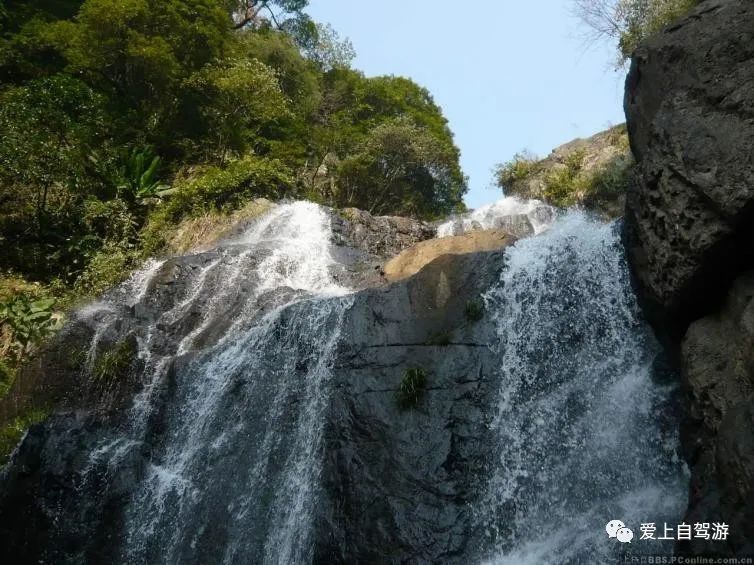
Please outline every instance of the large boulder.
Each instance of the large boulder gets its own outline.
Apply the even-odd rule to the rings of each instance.
[[[384,259],[395,255],[407,248],[417,243],[434,237],[436,230],[428,223],[411,218],[394,216],[374,216],[365,211],[354,208],[347,208],[332,214],[332,226],[335,244],[361,250],[373,255]]]
[[[637,163],[635,178],[627,196],[625,236],[629,259],[647,315],[676,355],[680,364],[688,416],[681,429],[685,455],[692,473],[686,523],[727,522],[730,534],[727,541],[692,540],[681,545],[681,550],[692,554],[747,555],[754,553],[754,523],[750,506],[754,490],[754,281],[754,96],[754,3],[747,0],[704,0],[685,18],[643,43],[634,54],[626,85],[625,104],[631,147]]]
[[[497,230],[480,230],[461,235],[448,237],[421,242],[403,252],[386,263],[384,270],[385,276],[390,282],[404,279],[417,273],[426,265],[443,255],[455,255],[485,251],[491,251],[503,248],[513,243],[515,239],[509,231]]]
[[[733,279],[754,260],[754,73],[754,3],[744,0],[704,0],[690,15],[642,44],[634,54],[626,85],[625,108],[631,147],[637,163],[636,183],[628,192],[626,214],[628,253],[645,299],[653,313],[681,333],[688,323],[709,311],[721,300]]]

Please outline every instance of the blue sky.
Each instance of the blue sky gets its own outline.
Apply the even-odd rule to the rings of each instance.
[[[388,74],[407,76],[429,89],[447,117],[462,155],[462,167],[470,178],[467,205],[474,207],[499,199],[500,191],[492,186],[492,168],[497,163],[508,160],[518,151],[526,149],[543,156],[557,146],[577,137],[583,137],[624,121],[622,105],[623,72],[614,71],[615,49],[610,43],[586,46],[581,25],[572,17],[570,0],[479,0],[463,3],[440,0],[310,0],[309,14],[318,21],[329,23],[343,36],[350,38],[358,54],[353,66],[370,76]]]

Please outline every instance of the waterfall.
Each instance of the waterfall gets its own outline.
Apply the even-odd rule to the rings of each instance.
[[[299,563],[311,560],[311,515],[317,496],[322,433],[331,362],[338,346],[341,322],[351,303],[348,290],[333,281],[329,215],[316,204],[298,202],[277,206],[238,237],[209,252],[200,266],[190,265],[181,272],[190,280],[158,317],[139,330],[139,355],[145,364],[148,377],[131,410],[126,424],[104,437],[90,450],[88,467],[117,476],[131,457],[147,462],[137,477],[123,511],[125,536],[120,562]],[[87,309],[81,316],[100,315],[95,342],[116,321],[122,305],[160,313],[157,283],[170,276],[171,262],[150,263],[100,304]]]
[[[332,212],[306,201],[277,205],[239,233],[204,252],[154,261],[99,301],[80,310],[66,331],[79,332],[89,354],[82,373],[89,373],[99,406],[111,406],[95,369],[108,349],[128,339],[138,351],[127,376],[112,378],[113,398],[124,400],[111,412],[60,413],[30,433],[27,448],[7,472],[8,490],[1,490],[0,541],[39,562],[284,564],[358,560],[352,556],[494,564],[613,562],[621,557],[672,552],[672,542],[639,542],[641,522],[677,524],[684,508],[688,478],[678,452],[676,386],[657,377],[661,349],[640,316],[616,225],[601,224],[576,211],[557,215],[541,202],[509,198],[438,226],[440,236],[528,221],[535,233],[503,251],[442,263],[415,279],[355,293],[337,281],[350,268],[375,270],[375,259],[333,248]],[[400,411],[395,398],[408,370],[424,362],[431,384],[415,409]],[[630,545],[608,537],[604,525],[618,519],[635,531]],[[429,337],[443,323],[464,338],[449,345]],[[395,498],[365,514],[366,506],[395,493]],[[471,303],[484,312],[473,321],[464,310]],[[447,300],[449,279],[456,287],[454,301]]]
[[[493,229],[504,226],[504,219],[519,216],[525,216],[532,228],[533,233],[538,234],[545,230],[551,222],[554,216],[554,209],[538,200],[523,200],[517,197],[505,197],[493,203],[483,206],[468,213],[454,217],[440,224],[437,229],[437,237],[445,237],[462,234],[475,229]]]
[[[637,546],[652,554],[672,552],[672,546],[659,541],[638,543],[640,522],[677,523],[685,505],[687,479],[679,457],[673,386],[653,381],[653,361],[660,351],[648,327],[641,321],[616,227],[591,221],[581,212],[570,212],[555,221],[544,234],[523,240],[507,250],[507,262],[498,284],[483,297],[497,327],[501,382],[492,425],[495,437],[493,472],[478,509],[479,524],[488,542],[485,560],[501,564],[611,562],[622,555],[639,553]],[[623,544],[606,536],[605,524],[614,518],[634,529],[634,544]]]

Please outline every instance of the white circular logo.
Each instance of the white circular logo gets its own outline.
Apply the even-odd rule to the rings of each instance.
[[[630,543],[634,536],[632,530],[626,527],[618,529],[616,536],[618,540],[622,543]]]
[[[606,524],[605,529],[607,533],[610,538],[617,538],[617,533],[621,528],[625,528],[625,524],[619,520],[612,520]]]

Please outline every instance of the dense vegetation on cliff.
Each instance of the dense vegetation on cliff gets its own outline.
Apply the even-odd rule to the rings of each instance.
[[[391,76],[368,78],[349,66],[354,49],[328,26],[315,23],[305,14],[307,0],[23,0],[0,3],[0,230],[4,350],[18,349],[16,323],[30,310],[52,328],[50,294],[67,297],[95,293],[118,281],[148,254],[161,252],[175,224],[198,215],[231,213],[256,196],[305,198],[336,206],[356,206],[375,212],[434,218],[462,208],[466,182],[459,165],[459,154],[444,117],[429,92],[407,79]]]
[[[622,215],[625,201],[624,197],[633,162],[629,146],[628,136],[625,125],[619,125],[586,139],[577,139],[557,148],[546,158],[541,159],[525,151],[516,155],[510,160],[497,166],[495,170],[496,183],[506,195],[524,198],[537,198],[559,207],[582,206],[608,217],[618,217]]]

